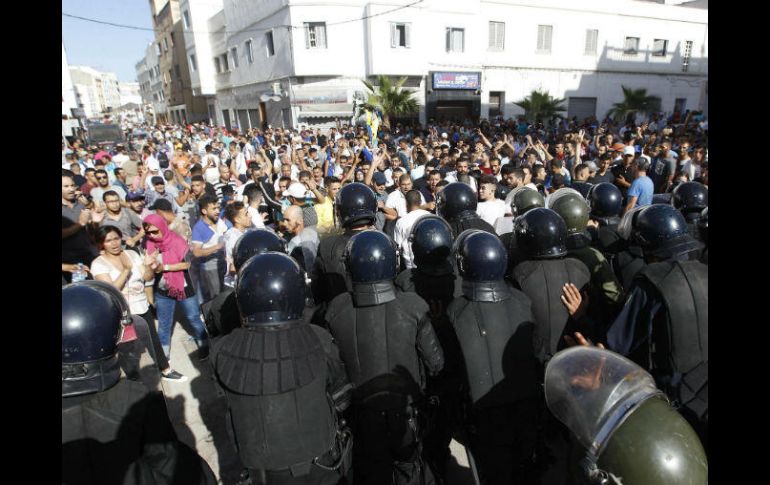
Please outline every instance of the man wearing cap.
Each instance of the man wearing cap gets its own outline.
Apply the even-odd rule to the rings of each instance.
[[[293,182],[283,194],[288,200],[292,206],[297,206],[301,208],[303,213],[303,219],[305,227],[315,227],[318,223],[318,217],[314,207],[306,204],[306,200],[308,189],[306,185],[298,182]]]
[[[174,213],[178,211],[179,207],[178,203],[170,193],[166,191],[165,180],[160,176],[156,176],[151,178],[152,189],[146,191],[145,198],[146,205],[150,207],[159,199],[165,199],[169,201],[174,209]]]
[[[631,167],[634,174],[634,179],[628,190],[627,197],[628,202],[625,208],[624,213],[629,211],[635,207],[652,204],[654,189],[654,185],[652,181],[646,174],[650,164],[645,158],[639,158],[636,162],[632,163]]]
[[[634,178],[634,167],[632,166],[635,155],[635,151],[633,146],[626,146],[623,150],[622,161],[611,168],[612,173],[615,178],[614,183],[620,190],[624,198],[627,196],[628,190]]]

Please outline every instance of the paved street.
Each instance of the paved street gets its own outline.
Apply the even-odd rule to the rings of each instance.
[[[181,441],[196,449],[198,453],[206,460],[223,485],[235,484],[242,467],[225,428],[225,414],[226,404],[223,396],[219,395],[212,380],[212,374],[209,361],[197,362],[197,347],[183,327],[176,323],[172,340],[171,366],[189,378],[185,383],[162,382],[171,420]],[[471,485],[473,481],[464,446],[452,440],[451,446],[452,454],[457,463],[449,466],[449,485]]]

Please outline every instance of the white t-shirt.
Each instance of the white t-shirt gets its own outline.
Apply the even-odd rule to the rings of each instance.
[[[395,209],[397,212],[399,217],[403,217],[407,216],[408,212],[406,203],[405,196],[401,191],[397,189],[389,194],[386,201],[386,207]],[[421,205],[426,203],[421,193]]]
[[[265,229],[264,221],[262,217],[257,208],[252,207],[248,207],[247,212],[252,222],[252,225],[257,229]]]
[[[479,202],[476,211],[480,218],[481,218],[492,226],[494,226],[496,220],[499,218],[504,216],[507,208],[505,202],[499,199],[495,199],[491,201]]]
[[[122,167],[122,165],[126,162],[130,160],[129,156],[124,154],[118,154],[113,157],[113,161],[117,167]]]
[[[130,250],[124,252],[131,258],[132,266],[132,271],[125,285],[121,291],[128,303],[131,313],[139,315],[146,313],[149,309],[148,302],[145,292],[145,282],[143,278],[144,270],[143,258],[134,251]],[[113,281],[117,279],[120,275],[121,271],[116,268],[103,256],[99,256],[91,262],[91,272],[94,277],[103,274],[108,274]]]
[[[419,218],[430,215],[430,212],[422,209],[416,209],[397,220],[394,230],[394,241],[398,246],[400,250],[402,259],[403,259],[407,268],[414,268],[415,266],[413,259],[414,258],[409,237],[413,227]]]
[[[452,183],[457,182],[457,175],[456,171],[455,171],[448,174],[445,179],[447,182]],[[474,177],[470,177],[468,186],[469,185],[474,191],[478,191],[476,181]]]
[[[151,155],[146,158],[144,164],[148,167],[149,171],[154,172],[160,171],[160,166],[159,161],[153,156]]]
[[[225,251],[226,268],[223,284],[230,287],[235,287],[236,273],[230,273],[230,265],[233,264],[233,253],[235,245],[238,239],[245,233],[234,227],[232,227],[225,232],[223,236],[223,240],[225,244]]]
[[[213,154],[208,154],[202,158],[201,165],[204,169],[204,177],[207,182],[214,184],[218,181],[219,177],[219,172],[218,168],[220,164],[220,158]],[[211,166],[207,165],[211,164]]]

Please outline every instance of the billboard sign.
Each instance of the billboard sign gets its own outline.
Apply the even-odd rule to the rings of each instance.
[[[431,74],[433,78],[432,81],[433,89],[445,89],[468,90],[476,90],[480,89],[480,72],[435,72]]]

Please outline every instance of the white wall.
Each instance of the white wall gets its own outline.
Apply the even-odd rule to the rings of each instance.
[[[211,40],[209,33],[209,19],[222,10],[223,6],[222,0],[183,0],[180,4],[180,16],[187,10],[190,21],[190,27],[184,29],[184,36],[187,60],[190,70],[191,84],[194,96],[205,95],[214,95],[216,91],[216,83]],[[194,72],[190,63],[190,57],[195,54],[197,68]]]
[[[62,115],[72,116],[72,109],[78,107],[77,104],[76,95],[73,84],[68,63],[64,46],[62,42],[62,99],[63,97],[62,106]]]

